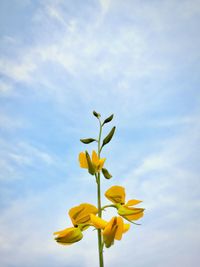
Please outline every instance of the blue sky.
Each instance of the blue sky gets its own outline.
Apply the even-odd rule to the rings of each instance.
[[[17,0],[10,1],[2,0],[0,6],[0,147],[0,253],[1,267],[40,267],[44,266],[77,267],[98,266],[97,257],[96,236],[92,230],[87,231],[82,241],[69,247],[61,247],[53,241],[52,232],[70,226],[70,222],[67,213],[69,208],[83,202],[96,203],[96,186],[91,176],[79,166],[77,159],[79,152],[86,148],[79,142],[80,138],[97,136],[98,124],[92,113],[94,109],[106,117],[114,112],[115,116],[110,126],[117,125],[116,134],[111,143],[104,149],[103,156],[107,157],[106,166],[114,176],[110,181],[103,181],[103,190],[115,184],[125,186],[127,190],[127,198],[143,199],[146,212],[140,227],[133,226],[123,239],[105,252],[105,266],[152,267],[180,266],[184,267],[197,266],[200,260],[199,254],[200,246],[200,182],[199,178],[200,120],[200,94],[199,89],[200,75],[200,39],[199,35],[200,19],[200,0],[141,1],[99,0],[76,1],[50,0],[43,1]],[[110,130],[107,125],[104,135]],[[96,147],[90,144],[89,151]]]

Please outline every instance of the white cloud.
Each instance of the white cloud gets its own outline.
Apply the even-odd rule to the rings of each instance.
[[[198,124],[200,120],[199,116],[192,115],[194,116],[175,117],[167,118],[160,120],[151,120],[147,122],[144,122],[149,125],[147,126],[156,127],[170,127],[179,126],[181,125],[186,126],[191,124],[192,125]]]
[[[16,91],[15,93],[13,86],[10,82],[0,81],[0,97],[7,97],[14,96],[16,95]]]
[[[47,10],[49,15],[66,25],[62,26],[58,35],[53,43],[49,37],[49,43],[40,41],[37,45],[27,49],[23,49],[23,56],[16,62],[12,60],[4,58],[1,62],[0,67],[2,73],[16,80],[27,81],[31,79],[31,74],[42,71],[41,67],[43,62],[53,61],[64,67],[68,73],[77,76],[86,76],[97,75],[102,79],[110,79],[125,75],[126,78],[134,77],[136,78],[145,76],[160,71],[164,71],[167,66],[161,62],[157,62],[149,57],[149,46],[147,48],[146,37],[142,30],[135,27],[131,27],[121,26],[119,31],[110,35],[109,31],[113,29],[111,28],[106,30],[106,35],[99,35],[98,31],[101,31],[104,26],[104,20],[99,24],[95,24],[99,20],[99,16],[91,25],[87,25],[87,21],[82,22],[79,18],[75,18],[64,19],[59,9],[59,5],[47,4],[43,10]],[[100,1],[104,10],[108,10],[111,1]],[[41,20],[47,20],[45,12],[41,14]],[[50,28],[53,22],[49,20]],[[84,23],[85,28],[82,28],[81,23]]]
[[[12,85],[8,83],[1,81],[0,82],[0,95],[3,96],[8,96],[12,94]]]
[[[58,162],[56,155],[53,155],[44,149],[32,145],[25,142],[15,142],[15,144],[2,139],[0,141],[1,150],[0,155],[1,175],[0,176],[2,181],[10,181],[21,178],[20,177],[24,178],[23,171],[23,167],[27,167],[38,168],[45,165],[47,167],[54,166],[55,169],[57,165],[58,166],[62,166],[62,162]]]
[[[146,79],[158,81],[173,74],[175,53],[179,53],[171,45],[185,44],[179,39],[177,43],[168,34],[162,41],[153,24],[156,23],[162,28],[167,26],[172,30],[173,26],[170,18],[178,11],[175,9],[174,13],[170,14],[171,6],[165,3],[151,6],[148,4],[142,6],[142,10],[135,2],[128,5],[129,9],[127,15],[130,21],[126,23],[119,22],[119,31],[114,31],[117,26],[110,24],[106,27],[106,23],[111,19],[109,16],[99,20],[101,16],[98,9],[93,9],[95,16],[91,14],[92,23],[77,16],[69,16],[63,13],[61,9],[64,2],[60,1],[53,3],[50,1],[40,7],[40,21],[34,23],[48,26],[49,31],[54,30],[55,20],[61,22],[55,35],[50,35],[47,39],[45,29],[41,27],[41,38],[34,45],[18,48],[18,59],[11,59],[4,57],[0,64],[0,69],[3,74],[14,80],[31,84],[31,90],[34,89],[38,96],[45,99],[49,97],[58,103],[58,108],[62,110],[70,106],[72,110],[77,98],[83,103],[98,106],[102,103],[102,99],[109,98],[115,99],[113,106],[114,109],[121,105],[121,112],[125,114],[134,105],[135,114],[149,109],[158,102],[165,101],[166,94],[170,94],[174,89],[163,90],[157,83],[153,89],[151,81],[148,85],[141,86],[137,84]],[[112,1],[102,1],[101,3],[103,10],[109,10],[110,6],[115,5],[114,13],[117,17],[118,12],[125,12],[124,4],[119,2],[114,4]],[[148,23],[149,27],[145,31],[142,22]],[[135,21],[133,24],[131,10],[134,10]],[[151,30],[156,35],[152,38]],[[98,79],[99,82],[93,81],[93,78]],[[51,15],[47,17],[47,11]],[[179,4],[174,4],[176,8]],[[169,56],[167,51],[171,51]],[[163,32],[168,31],[164,28]],[[142,15],[141,20],[138,18]],[[42,36],[44,32],[44,39]]]
[[[48,4],[50,5],[46,5],[45,8],[47,13],[51,18],[55,19],[66,27],[67,26],[67,22],[66,24],[64,17],[58,7],[58,5]]]
[[[0,128],[5,130],[12,131],[15,129],[21,128],[25,126],[26,125],[24,120],[20,119],[21,118],[16,118],[14,119],[13,117],[9,116],[2,112],[0,115]],[[9,88],[8,90],[10,90]]]
[[[50,155],[50,154],[45,151],[34,146],[23,142],[22,142],[18,144],[18,150],[23,152],[24,153],[29,157],[34,158],[38,161],[42,161],[48,165],[50,165],[54,163],[55,162],[55,158]]]
[[[17,41],[14,37],[7,35],[6,35],[2,37],[2,42],[4,42],[9,45],[10,44],[14,45],[18,42]]]
[[[36,69],[36,65],[35,60],[32,59],[34,58],[30,58],[29,55],[26,55],[26,58],[25,56],[21,62],[21,60],[16,62],[15,60],[5,59],[0,60],[0,72],[3,74],[16,81],[24,81],[26,82],[32,80],[31,73]]]
[[[197,197],[200,184],[199,183],[197,166],[198,158],[199,158],[197,148],[200,143],[198,134],[199,132],[199,122],[194,121],[191,127],[183,128],[181,133],[177,134],[177,135],[162,141],[163,142],[158,141],[159,147],[155,141],[155,145],[157,148],[157,152],[151,152],[142,159],[138,159],[135,168],[131,168],[125,175],[123,183],[129,190],[134,195],[138,193],[138,198],[144,198],[146,203],[143,205],[147,205],[149,210],[155,213],[163,207],[168,210],[168,215],[175,210],[177,213],[176,221],[183,219],[185,215],[184,213],[187,208],[189,213],[193,214],[199,203],[197,203]],[[190,166],[188,162],[192,161],[194,165]]]
[[[101,0],[99,1],[102,9],[103,14],[106,14],[108,11],[110,7],[112,0]]]

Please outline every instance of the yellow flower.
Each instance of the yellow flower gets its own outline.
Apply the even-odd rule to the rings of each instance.
[[[105,195],[109,200],[115,204],[118,204],[119,203],[123,205],[125,202],[125,189],[123,187],[119,186],[112,186],[112,187],[108,189],[105,193]]]
[[[125,190],[123,187],[119,186],[112,186],[112,187],[108,189],[105,193],[105,195],[109,200],[115,204],[115,206],[118,210],[118,214],[126,219],[130,221],[132,221],[140,219],[143,215],[144,209],[142,208],[136,208],[132,207],[134,206],[142,202],[142,201],[134,199],[130,200],[125,204]]]
[[[83,235],[79,227],[69,227],[71,228],[67,228],[61,231],[56,232],[53,234],[58,236],[55,239],[57,242],[63,245],[70,245],[81,240],[83,237]]]
[[[103,239],[106,247],[108,248],[112,245],[114,244],[114,240],[121,240],[122,236],[122,234],[129,230],[130,226],[130,224],[124,224],[123,219],[120,217],[114,217],[108,222],[92,214],[90,215],[91,219],[91,222],[94,227],[98,229],[102,229],[103,231]]]
[[[103,167],[104,163],[106,159],[104,158],[99,158],[96,152],[94,150],[92,153],[92,158],[90,158],[89,154],[88,154],[90,162],[91,162],[93,169],[94,167],[94,172],[99,172]],[[88,162],[86,154],[86,152],[81,152],[79,155],[79,159],[80,167],[83,168],[89,169]]]
[[[74,207],[69,210],[69,215],[74,226],[80,225],[82,226],[86,225],[86,228],[90,223],[90,214],[96,214],[98,213],[98,209],[94,206],[90,204],[86,203],[83,203],[78,206]]]
[[[74,207],[69,210],[69,215],[74,226],[74,227],[67,228],[63,230],[53,233],[58,236],[54,239],[59,243],[65,245],[69,245],[76,242],[80,241],[83,237],[82,231],[86,230],[90,225],[91,223],[90,214],[97,214],[98,210],[95,206],[92,205],[87,203],[83,203],[78,206]]]

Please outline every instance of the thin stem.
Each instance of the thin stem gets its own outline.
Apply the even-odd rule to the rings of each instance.
[[[98,157],[100,157],[101,149],[101,139],[102,129],[102,125],[100,119],[99,120],[100,128],[98,142]]]
[[[97,186],[97,190],[98,204],[98,215],[101,219],[102,210],[101,212],[101,194],[100,179],[100,173],[98,173],[97,176],[97,182],[98,180]]]
[[[103,209],[110,207],[116,208],[116,205],[112,204],[114,205],[110,204],[112,205],[106,205],[102,207],[101,206],[101,210],[105,210]]]
[[[98,215],[101,219],[102,212],[101,205],[101,191],[100,176],[100,172],[98,172],[96,176],[97,185],[97,189],[98,207]],[[98,242],[99,260],[99,265],[100,267],[104,267],[103,257],[103,253],[102,238],[101,229],[98,229]],[[98,156],[100,159],[101,147],[101,141],[102,125],[100,120],[99,119],[100,128],[99,132],[98,145]]]

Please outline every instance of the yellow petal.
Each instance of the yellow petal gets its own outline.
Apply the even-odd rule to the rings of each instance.
[[[53,234],[58,235],[55,239],[58,243],[65,245],[69,245],[79,241],[83,238],[83,235],[80,229],[79,228],[71,227],[72,228],[67,228],[61,231],[56,232]]]
[[[116,204],[118,203],[123,204],[124,204],[125,200],[125,189],[123,187],[119,186],[112,186],[112,187],[108,189],[105,193],[105,196],[112,202]]]
[[[99,162],[99,158],[96,152],[94,150],[92,153],[92,163],[96,166],[98,166]]]
[[[130,228],[130,224],[124,224],[123,233],[126,233]]]
[[[126,219],[131,220],[129,221],[134,221],[139,219],[143,217],[144,214],[142,210],[141,212],[136,214],[125,216],[123,217]]]
[[[106,226],[103,232],[103,236],[104,242],[106,247],[108,248],[112,245],[113,245],[117,229],[117,217],[113,217],[110,221]]]
[[[70,227],[72,228],[67,228],[63,230],[58,231],[53,233],[53,235],[58,235],[59,237],[66,236],[64,235],[68,234],[68,232],[72,230],[74,227]]]
[[[94,227],[98,229],[104,229],[105,227],[108,223],[108,222],[104,220],[99,217],[96,216],[92,214],[90,216],[91,222]]]
[[[99,160],[99,164],[98,168],[99,172],[103,167],[104,163],[106,159],[107,158],[102,158]]]
[[[121,217],[117,217],[117,229],[115,235],[115,239],[117,240],[121,240],[123,231],[124,230],[124,226],[123,219]]]
[[[113,217],[107,224],[104,230],[104,234],[109,234],[111,231],[114,225],[116,225],[116,218],[118,217]]]
[[[133,206],[138,204],[142,202],[141,200],[132,199],[128,201],[125,206]]]
[[[140,208],[136,208],[128,207],[124,205],[121,205],[118,209],[118,214],[121,216],[127,216],[136,214],[140,213],[144,211],[144,209]]]
[[[79,155],[79,159],[80,167],[83,168],[88,168],[88,165],[85,153],[83,152],[82,151]]]
[[[98,213],[98,209],[94,206],[90,204],[86,203],[83,203],[78,206],[74,207],[69,210],[69,215],[71,219],[73,224],[75,225],[82,224],[86,224],[90,223],[90,214],[96,214]]]

